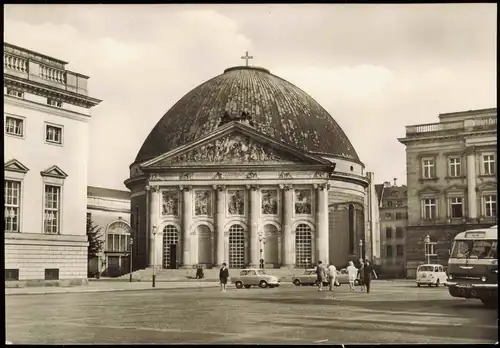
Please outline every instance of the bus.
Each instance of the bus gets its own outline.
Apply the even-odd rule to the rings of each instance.
[[[498,307],[498,262],[497,251],[498,229],[496,225],[489,228],[469,230],[456,235],[448,263],[448,287],[450,295],[454,297],[477,299],[481,300],[486,307]]]

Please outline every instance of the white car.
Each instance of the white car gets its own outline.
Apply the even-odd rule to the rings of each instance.
[[[249,288],[253,286],[258,286],[262,288],[270,287],[269,288],[279,287],[281,282],[280,278],[266,273],[263,269],[245,269],[240,272],[239,276],[231,277],[231,283],[235,284],[236,288],[240,289],[244,287]]]
[[[417,267],[416,278],[416,283],[419,288],[422,285],[428,285],[429,287],[433,285],[437,287],[441,285],[446,286],[447,280],[448,282],[448,277],[445,271],[443,266],[438,264],[424,264]]]

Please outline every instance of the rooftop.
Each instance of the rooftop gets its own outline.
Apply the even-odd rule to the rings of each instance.
[[[125,200],[130,200],[130,193],[129,191],[125,191],[113,189],[104,188],[98,187],[88,186],[87,189],[87,196],[90,197],[109,198]]]

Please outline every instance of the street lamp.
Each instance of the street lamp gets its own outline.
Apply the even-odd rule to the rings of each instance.
[[[152,244],[153,250],[153,265],[152,284],[153,289],[156,285],[156,240],[157,226],[152,226],[153,230],[153,246]]]
[[[430,264],[430,254],[428,248],[429,250],[430,241],[430,237],[428,233],[424,238],[424,244],[425,242],[424,250],[424,254],[427,259],[427,264]]]
[[[359,257],[361,260],[362,256],[363,242],[363,241],[361,238],[359,241]]]
[[[260,251],[260,260],[264,260],[263,259],[263,249],[262,245],[263,243],[264,247],[267,239],[267,233],[265,236],[264,233],[261,231],[259,231],[258,236]],[[262,263],[262,268],[264,268],[264,263],[265,262],[261,261]]]
[[[133,244],[134,242],[132,236],[130,239],[129,246],[130,244],[129,259],[129,281],[132,282],[133,262],[132,264],[133,258]]]

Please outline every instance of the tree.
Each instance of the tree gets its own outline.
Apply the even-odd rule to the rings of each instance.
[[[88,260],[98,257],[104,246],[104,240],[101,233],[101,228],[97,226],[89,219],[87,221],[87,235],[89,244],[88,247]]]

